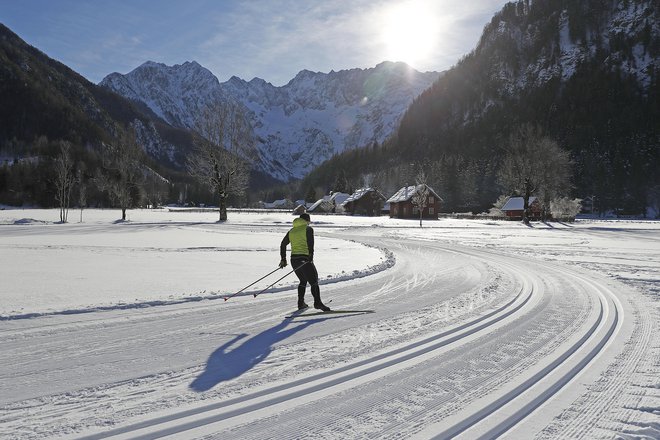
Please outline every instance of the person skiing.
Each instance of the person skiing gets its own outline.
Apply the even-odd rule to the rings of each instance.
[[[307,283],[311,284],[311,290],[314,301],[314,308],[324,311],[330,311],[330,308],[323,304],[320,297],[320,289],[318,283],[318,272],[313,262],[314,250],[314,233],[313,228],[308,224],[311,222],[309,214],[304,213],[298,218],[294,219],[292,228],[285,235],[281,243],[280,249],[281,259],[279,266],[281,268],[287,266],[286,255],[287,246],[291,243],[291,264],[300,282],[298,286],[298,309],[300,310],[308,307],[304,300],[305,292]]]

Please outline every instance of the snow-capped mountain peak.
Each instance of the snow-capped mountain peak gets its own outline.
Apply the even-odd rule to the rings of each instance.
[[[235,76],[221,84],[209,70],[194,61],[172,66],[148,61],[126,75],[114,73],[105,77],[101,84],[126,97],[143,103],[162,119],[175,126],[194,129],[197,115],[210,103],[232,99],[242,103],[251,119],[261,158],[257,168],[281,180],[302,177],[323,161],[342,151],[381,142],[396,130],[401,117],[414,98],[431,85],[440,75],[435,72],[420,73],[403,63],[384,62],[371,69],[355,69],[326,73],[303,70],[284,86],[277,87],[260,78],[254,78],[248,82]]]

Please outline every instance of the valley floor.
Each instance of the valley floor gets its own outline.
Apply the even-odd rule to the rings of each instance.
[[[290,320],[296,301],[295,276],[286,277],[256,298],[252,297],[290,270],[286,267],[227,301],[223,299],[274,269],[279,261],[279,244],[293,217],[289,214],[231,213],[228,223],[215,223],[216,213],[132,211],[128,222],[116,222],[118,211],[84,211],[84,222],[57,224],[57,210],[6,210],[0,211],[0,413],[0,437],[22,439],[63,438],[478,438],[660,438],[660,221],[587,221],[525,225],[519,223],[481,220],[414,221],[336,216],[312,216],[323,299],[334,309],[357,311],[345,314],[312,315],[310,310]]]

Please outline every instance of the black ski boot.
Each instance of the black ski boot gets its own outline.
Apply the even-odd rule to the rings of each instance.
[[[298,289],[298,309],[301,310],[305,309],[309,307],[304,301],[305,290],[305,286],[300,286],[299,284]]]
[[[314,300],[314,308],[322,311],[325,312],[331,311],[331,309],[327,306],[322,303],[320,296],[320,289],[318,285],[312,285],[312,293]]]

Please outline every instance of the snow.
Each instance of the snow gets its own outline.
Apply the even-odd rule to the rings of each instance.
[[[296,306],[296,280],[292,274],[256,298],[252,297],[291,269],[287,267],[226,301],[222,300],[277,267],[280,241],[294,217],[286,212],[230,212],[228,222],[216,223],[217,213],[134,209],[126,222],[118,222],[119,211],[86,210],[81,224],[76,211],[70,213],[71,224],[60,224],[58,210],[0,210],[0,351],[0,438],[211,438],[472,438],[502,434],[507,438],[660,438],[660,307],[660,222],[635,220],[579,220],[574,223],[532,223],[530,228],[518,222],[444,219],[423,223],[384,217],[312,216],[323,300],[335,309],[376,310],[372,313],[284,319]]]
[[[562,14],[560,21],[560,42],[561,54],[560,61],[562,80],[566,81],[574,75],[578,64],[583,58],[582,49],[570,39],[568,14],[565,10]]]
[[[258,274],[265,274],[276,268],[279,261],[279,245],[286,228],[275,226],[289,224],[294,217],[289,214],[277,215],[270,214],[254,219],[253,230],[225,232],[223,226],[214,223],[217,213],[181,213],[138,211],[129,212],[130,222],[119,224],[113,222],[116,212],[87,210],[83,216],[86,223],[53,224],[52,211],[5,211],[0,223],[11,224],[16,235],[3,236],[1,248],[12,263],[0,266],[0,278],[4,280],[16,279],[18,283],[4,283],[0,288],[0,319],[98,309],[136,307],[157,304],[222,298],[239,290]],[[382,251],[349,241],[338,242],[319,236],[315,245],[325,249],[317,258],[318,264],[329,267],[323,281],[329,282],[351,277],[364,276],[380,269],[379,265],[387,261],[387,255]],[[360,263],[359,267],[342,257],[347,251]],[[292,286],[293,281],[289,279],[275,285],[275,289]],[[253,293],[270,285],[265,281],[245,293]],[[35,233],[35,224],[45,225],[45,229]],[[181,222],[183,215],[198,219]],[[250,239],[254,233],[260,237],[257,243]],[[235,218],[240,222],[247,215],[239,214]],[[78,212],[70,211],[70,218],[75,219]],[[23,230],[17,225],[31,225]]]

